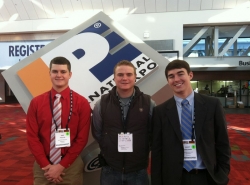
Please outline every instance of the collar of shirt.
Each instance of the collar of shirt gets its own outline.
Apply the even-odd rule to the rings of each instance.
[[[188,96],[186,98],[184,98],[188,100],[190,106],[193,107],[194,99],[194,91],[192,91],[192,93]],[[176,102],[176,104],[178,107],[182,107],[181,104],[181,103],[184,99],[183,99],[175,95],[174,94],[174,98]]]
[[[124,106],[128,105],[129,101],[133,96],[134,98],[135,93],[135,89],[134,88],[132,96],[125,98],[121,98],[116,90],[116,95],[122,104],[122,106]]]
[[[54,96],[55,97],[56,94],[60,94],[63,99],[67,99],[65,98],[69,97],[70,92],[70,88],[68,87],[59,93],[54,89],[52,88],[51,90],[52,100]]]

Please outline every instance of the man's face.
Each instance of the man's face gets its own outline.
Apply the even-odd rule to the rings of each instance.
[[[184,68],[180,68],[182,69],[175,69],[168,71],[168,82],[171,88],[178,97],[182,97],[186,95],[189,95],[192,91],[192,87],[190,83],[190,81],[193,77],[193,73],[191,72],[188,74],[186,69]]]
[[[116,84],[118,93],[120,91],[125,91],[133,89],[135,84],[136,76],[134,72],[134,68],[130,66],[123,65],[121,66],[117,66],[116,70],[115,68],[114,80]]]
[[[55,89],[62,90],[68,87],[68,82],[71,77],[72,73],[70,72],[69,71],[66,64],[52,64],[50,72],[50,76],[52,84],[54,88]]]

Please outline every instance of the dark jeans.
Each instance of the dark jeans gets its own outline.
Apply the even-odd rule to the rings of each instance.
[[[148,178],[147,169],[140,170],[138,171],[125,174],[124,174],[121,172],[116,171],[110,167],[108,166],[104,166],[103,168],[102,166],[101,176],[101,180],[100,178],[101,185],[148,185],[149,181]]]
[[[184,170],[183,171],[181,183],[181,185],[216,185],[218,184],[214,182],[214,181],[210,175],[207,170],[206,170],[202,172],[197,173],[199,174],[195,174],[189,173]]]

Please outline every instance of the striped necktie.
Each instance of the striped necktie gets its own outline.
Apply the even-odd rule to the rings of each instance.
[[[57,128],[61,128],[61,113],[62,107],[60,99],[61,95],[60,94],[56,94],[56,100],[54,101],[53,114],[52,122],[51,133],[50,151],[50,160],[52,163],[53,164],[58,164],[61,160],[61,148],[55,148],[55,139],[56,127],[57,124]],[[54,124],[56,123],[56,125]]]
[[[181,127],[183,140],[190,140],[192,136],[192,114],[190,106],[189,108],[189,104],[188,100],[184,99],[181,103],[182,107],[181,120]],[[194,168],[195,164],[196,161],[184,161],[184,163],[183,167],[188,171],[192,170]]]

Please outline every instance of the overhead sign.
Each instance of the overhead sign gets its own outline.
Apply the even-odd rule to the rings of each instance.
[[[242,61],[239,61],[239,66],[249,66],[250,65],[250,61],[244,61],[246,62]]]
[[[46,45],[52,41],[50,40],[41,40],[43,41],[37,40],[39,41],[16,41],[0,42],[0,54],[1,58],[0,69],[7,69],[25,58],[42,48]]]

